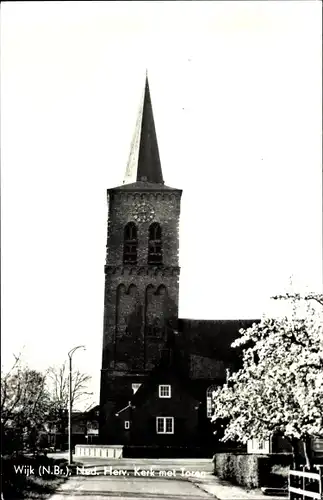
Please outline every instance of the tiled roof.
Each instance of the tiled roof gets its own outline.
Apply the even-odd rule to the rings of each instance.
[[[162,362],[150,372],[148,379],[144,382],[133,396],[131,402],[135,406],[139,406],[146,401],[149,396],[155,389],[159,383],[168,383],[172,384],[174,381],[180,386],[182,391],[189,394],[198,401],[200,393],[196,390],[195,386],[189,383],[190,381],[188,377],[178,369],[177,363],[172,363],[170,366]]]
[[[253,323],[259,323],[260,319],[232,320],[206,320],[178,319],[178,329],[183,335],[188,350],[190,354],[198,355],[225,361],[237,358],[237,350],[232,348],[231,345],[235,339],[239,336],[239,331],[241,328],[245,329],[251,327]]]
[[[260,319],[242,320],[202,320],[178,319],[178,331],[184,335],[176,336],[170,336],[168,343],[169,350],[172,354],[171,363],[166,355],[151,372],[148,378],[141,386],[132,398],[132,404],[136,406],[142,404],[156,387],[161,380],[164,383],[170,382],[175,379],[185,392],[197,399],[200,397],[200,391],[196,385],[192,382],[196,377],[195,370],[191,368],[190,372],[185,371],[185,361],[181,366],[182,354],[183,354],[182,347],[191,360],[191,364],[195,359],[199,363],[198,358],[202,359],[206,358],[213,367],[214,364],[213,379],[224,379],[225,375],[225,366],[232,367],[231,363],[235,364],[235,360],[239,357],[239,350],[231,347],[232,342],[239,336],[239,330],[249,328],[254,323],[258,323]],[[185,346],[181,345],[177,343],[179,339],[184,340]],[[209,374],[205,373],[201,378],[207,379]]]

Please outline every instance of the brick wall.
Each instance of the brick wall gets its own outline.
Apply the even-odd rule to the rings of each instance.
[[[146,367],[151,367],[151,360],[159,350],[163,339],[150,341],[145,337],[145,322],[148,318],[150,307],[154,313],[154,303],[160,305],[160,299],[159,295],[162,286],[165,292],[161,315],[164,321],[178,317],[178,290],[179,286],[178,249],[178,228],[180,209],[180,193],[130,193],[116,192],[112,190],[109,194],[109,226],[107,248],[105,291],[104,335],[103,340],[103,368],[125,367],[129,369],[142,370]],[[147,266],[148,250],[148,231],[151,221],[137,224],[138,230],[138,260],[136,265],[123,265],[123,249],[124,227],[129,222],[134,221],[134,207],[140,201],[149,203],[155,210],[155,221],[160,223],[162,228],[163,254],[163,266]]]

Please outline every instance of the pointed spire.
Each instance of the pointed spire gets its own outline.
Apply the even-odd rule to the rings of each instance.
[[[137,120],[125,176],[124,185],[138,181],[160,184],[164,184],[158,146],[150,94],[147,70],[146,72],[145,87],[141,101]]]

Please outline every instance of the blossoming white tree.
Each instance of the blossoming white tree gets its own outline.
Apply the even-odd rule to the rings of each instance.
[[[310,295],[303,297],[297,294],[273,297],[278,300],[288,300],[292,303],[291,314],[280,318],[264,318],[259,324],[255,324],[249,329],[240,331],[241,336],[231,345],[234,347],[243,346],[243,367],[235,373],[229,374],[223,387],[217,389],[213,397],[214,407],[213,421],[226,418],[229,422],[225,430],[223,441],[234,439],[245,443],[252,438],[268,439],[274,432],[279,432],[291,442],[296,460],[297,442],[302,441],[307,467],[311,468],[311,437],[323,436],[323,295]],[[300,307],[306,302],[306,307]]]

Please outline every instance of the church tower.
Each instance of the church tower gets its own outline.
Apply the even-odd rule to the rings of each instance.
[[[181,190],[169,187],[164,184],[147,75],[145,86],[137,120],[128,163],[123,185],[108,190],[108,228],[105,279],[104,319],[100,403],[101,414],[100,421],[100,443],[126,443],[124,430],[119,426],[116,414],[123,408],[127,406],[137,388],[144,382],[150,372],[159,362],[166,342],[177,321],[178,316],[179,272],[178,252],[179,248],[179,226]]]

